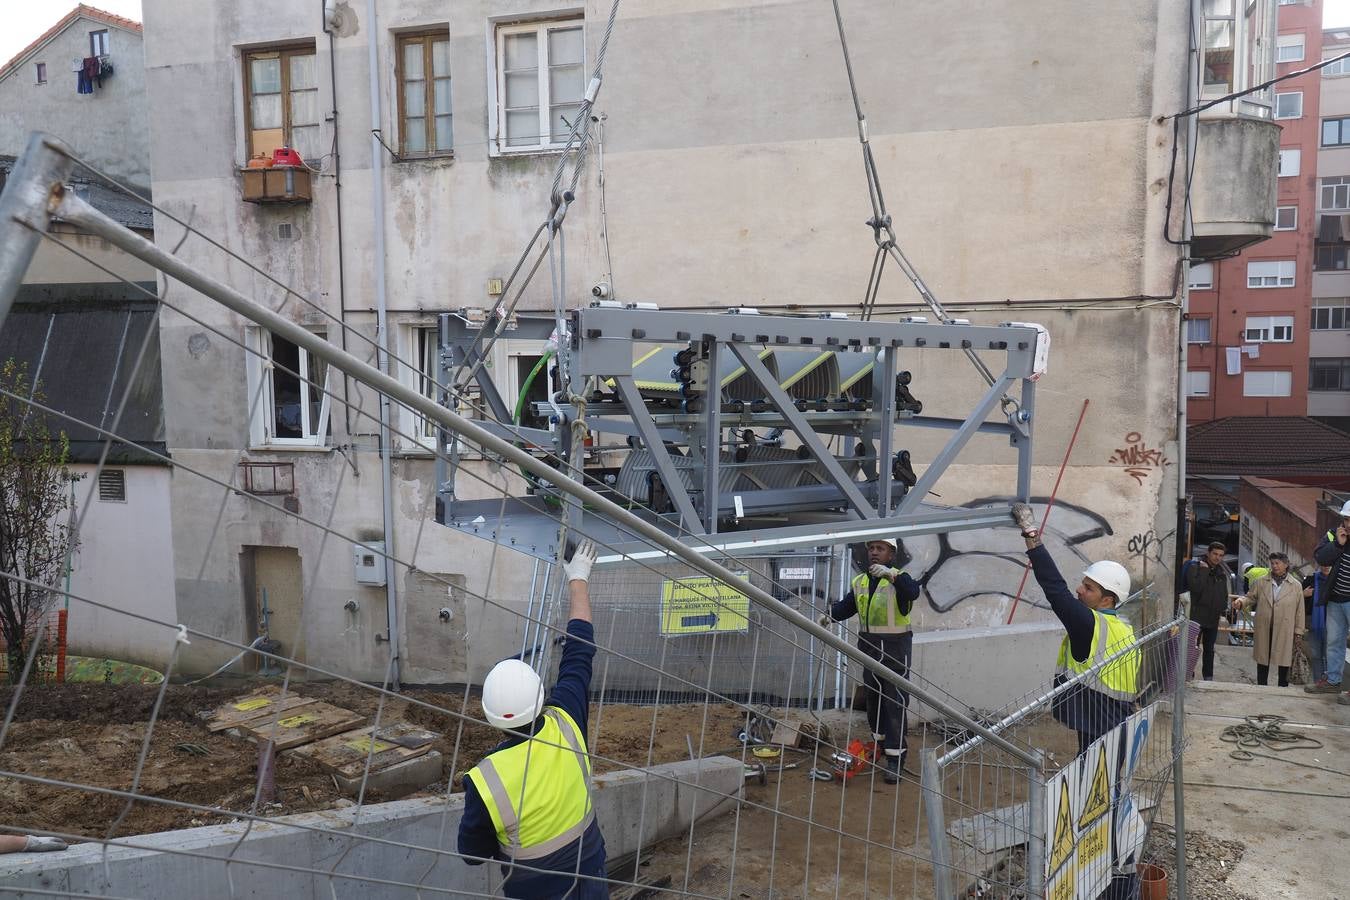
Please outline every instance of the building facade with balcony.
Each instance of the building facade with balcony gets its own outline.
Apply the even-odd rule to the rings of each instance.
[[[1350,59],[1329,64],[1321,71],[1320,144],[1317,156],[1317,181],[1318,219],[1315,236],[1315,267],[1309,327],[1307,415],[1350,424]],[[1332,58],[1350,52],[1350,29],[1327,29],[1323,35],[1323,58]]]
[[[1186,386],[1188,422],[1200,422],[1233,416],[1304,415],[1308,407],[1310,310],[1320,258],[1312,240],[1319,218],[1319,95],[1323,80],[1316,72],[1279,82],[1268,95],[1253,95],[1248,113],[1262,114],[1257,102],[1268,103],[1269,116],[1280,128],[1279,154],[1275,164],[1276,204],[1270,239],[1242,250],[1236,257],[1194,261],[1190,268]],[[1299,70],[1320,60],[1322,52],[1322,0],[1280,2],[1273,72],[1250,69],[1251,85]],[[1225,64],[1234,6],[1226,0],[1205,3],[1207,46],[1204,73],[1206,94],[1224,95],[1232,84]],[[1205,116],[1231,113],[1223,105],[1201,115]],[[1236,44],[1241,48],[1242,21],[1238,19]]]

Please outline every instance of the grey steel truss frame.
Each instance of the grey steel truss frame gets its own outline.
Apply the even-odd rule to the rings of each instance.
[[[786,548],[987,527],[1005,518],[1007,509],[945,509],[924,500],[977,432],[1007,437],[1016,468],[1016,496],[1029,497],[1038,328],[1024,324],[981,326],[959,323],[852,321],[835,315],[789,316],[664,311],[646,308],[593,305],[570,314],[568,384],[593,386],[583,414],[590,431],[623,436],[645,451],[670,503],[669,511],[634,510],[637,515],[665,529],[688,546],[713,554],[768,547]],[[896,408],[896,377],[902,352],[978,351],[1003,357],[1003,367],[978,402],[962,419]],[[535,407],[552,420],[550,429],[522,428],[502,416],[508,407],[478,358],[477,335],[497,329],[459,314],[440,315],[440,383],[444,389],[462,365],[473,368],[485,409],[500,419],[482,425],[502,438],[531,444],[560,459],[569,453],[568,425],[580,412],[560,394]],[[446,525],[547,558],[556,552],[556,524],[544,512],[550,488],[538,486],[544,497],[519,498],[502,517],[499,501],[457,501],[454,489],[457,456],[452,452],[437,471],[439,521]],[[862,409],[821,408],[795,401],[761,359],[765,351],[778,349],[873,354],[873,399]],[[825,484],[774,490],[728,492],[723,481],[723,433],[744,427],[790,430],[804,448],[800,462],[824,474]],[[646,344],[698,347],[713,374],[700,408],[684,409],[645,398],[635,377],[634,347]],[[952,433],[911,489],[891,474],[897,426],[940,428]],[[734,359],[762,393],[764,403],[732,409],[723,401],[717,377],[724,359]],[[552,317],[521,315],[509,324],[504,336],[544,341],[556,328]],[[617,530],[606,534],[617,551],[601,560],[662,555]],[[680,477],[672,447],[697,463],[697,479]],[[1000,401],[1020,381],[1021,402],[994,415]],[[837,457],[821,436],[844,436],[845,455]],[[859,463],[866,476],[860,480],[846,471],[841,459]]]

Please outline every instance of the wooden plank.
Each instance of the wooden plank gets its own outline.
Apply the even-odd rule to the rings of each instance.
[[[271,716],[241,724],[238,729],[247,738],[254,741],[271,740],[279,751],[310,743],[351,729],[361,724],[365,716],[319,701],[286,712],[274,723]]]
[[[251,694],[226,703],[214,710],[207,722],[208,730],[213,733],[233,728],[240,728],[256,720],[265,719],[277,714],[279,709],[284,717],[297,708],[314,703],[314,700],[289,693],[282,699],[279,687],[269,686]]]
[[[291,750],[292,754],[311,758],[326,770],[345,778],[359,777],[365,768],[367,757],[371,750],[373,725],[329,737]],[[440,735],[403,722],[381,727],[374,737],[374,751],[370,758],[370,772],[376,772],[398,763],[424,755]]]

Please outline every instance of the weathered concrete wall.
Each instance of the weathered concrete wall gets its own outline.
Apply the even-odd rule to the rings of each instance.
[[[141,34],[81,16],[0,80],[0,154],[20,155],[31,132],[40,129],[63,139],[84,159],[112,176],[142,187],[151,184],[145,74]],[[78,94],[72,63],[90,55],[90,32],[107,29],[109,41],[109,56],[116,72],[91,94]],[[46,62],[47,84],[36,83],[35,63]],[[54,7],[54,15],[59,15],[62,7]]]
[[[119,276],[138,283],[155,282],[156,270],[151,266],[118,250],[99,237],[80,233],[68,225],[56,224],[50,231],[61,243],[87,257],[93,262],[88,262],[65,249],[45,240],[40,242],[25,274],[23,283],[27,285],[42,284],[70,284],[97,283],[114,281]],[[141,235],[148,239],[152,236],[148,230]]]
[[[100,501],[96,484],[88,498],[95,466],[81,465],[73,468],[85,477],[76,486],[76,495],[83,517],[81,544],[74,559],[69,588],[73,595],[113,606],[119,612],[100,609],[74,599],[70,604],[68,642],[71,653],[94,655],[161,667],[170,655],[176,635],[172,630],[151,625],[122,613],[131,613],[170,623],[177,621],[172,567],[174,536],[169,514],[171,468],[156,465],[120,467],[125,479],[126,501]]]
[[[1185,9],[1152,2],[1113,7],[1088,18],[1066,0],[1028,6],[1011,2],[914,7],[858,1],[844,10],[888,203],[905,250],[944,301],[991,304],[963,314],[977,321],[1041,320],[1055,340],[1038,410],[1035,493],[1047,496],[1084,396],[1093,401],[1059,496],[1105,532],[1072,547],[1086,555],[1117,557],[1142,576],[1142,560],[1128,557],[1131,537],[1173,530],[1176,307],[1163,298],[1175,296],[1178,253],[1161,239],[1170,130],[1151,119],[1184,106]],[[338,269],[345,271],[347,321],[372,334],[374,227],[386,232],[391,331],[398,353],[411,353],[409,324],[427,323],[430,311],[488,304],[486,281],[507,275],[528,235],[545,214],[555,155],[493,156],[488,103],[492,22],[555,13],[543,0],[381,3],[377,30],[364,20],[365,5],[344,3],[333,55],[316,7],[147,0],[144,8],[156,198],[334,315],[339,314]],[[627,3],[614,30],[603,93],[607,218],[601,221],[594,161],[568,218],[567,302],[579,303],[597,281],[611,280],[622,298],[713,310],[737,303],[856,306],[873,250],[851,106],[829,10],[801,0],[742,2]],[[305,565],[307,654],[360,677],[383,677],[384,592],[354,585],[343,541],[230,497],[217,532],[220,488],[177,476],[174,491],[179,610],[183,621],[246,641],[238,558],[242,545],[296,546]],[[472,680],[518,645],[531,568],[519,555],[427,525],[433,467],[419,444],[401,438],[395,470],[395,554],[425,571],[463,577],[466,593],[448,625],[430,591],[407,594],[399,637],[407,680]],[[336,180],[319,176],[311,205],[265,208],[240,202],[236,167],[244,161],[241,46],[314,40],[322,110],[339,109],[344,246],[336,245]],[[228,480],[248,436],[243,350],[166,310],[161,328],[170,444],[178,460]],[[384,164],[387,208],[382,222],[371,212],[367,41],[378,40],[385,138],[394,144],[393,29],[441,25],[450,30],[455,156]],[[367,538],[381,527],[372,394],[350,392],[367,416],[333,416],[333,453],[250,449],[249,458],[295,461],[302,510],[347,537]],[[1018,577],[1012,566],[946,559],[924,627],[988,625],[1004,614]],[[1012,493],[1013,475],[982,436],[937,488],[949,504]],[[959,412],[981,389],[967,361],[906,358],[926,407]],[[196,241],[180,255],[311,325],[322,319],[241,265]],[[242,322],[199,297],[193,311],[235,339],[244,335]],[[459,484],[463,496],[493,496],[504,475],[480,469]],[[609,3],[585,3],[590,58],[594,58]],[[912,303],[913,290],[891,271],[880,302]],[[521,308],[551,307],[546,277],[529,289]],[[931,457],[933,436],[905,434],[918,462]],[[202,668],[225,658],[195,648],[187,664]],[[600,225],[606,224],[616,272],[607,273]],[[993,537],[952,536],[971,551]],[[938,564],[941,544],[914,549]],[[292,225],[293,239],[276,238],[281,223]],[[331,176],[334,159],[312,161]]]
[[[244,822],[135,837],[108,851],[105,870],[102,844],[85,843],[59,854],[15,854],[0,860],[0,883],[8,897],[38,896],[23,889],[144,897],[234,898],[239,896],[321,898],[354,894],[378,900],[411,897],[417,884],[431,885],[435,897],[454,890],[485,896],[500,882],[498,865],[467,866],[456,854],[456,837],[463,804],[462,794],[445,799],[416,799],[364,806],[359,812],[354,808],[284,817],[248,828]],[[691,823],[731,811],[736,806],[744,780],[742,763],[727,757],[710,758],[600,775],[595,778],[594,802],[609,859],[614,860],[656,841],[688,833]],[[382,842],[346,840],[343,833],[358,834]],[[644,805],[648,813],[642,822],[632,813]],[[230,859],[217,865],[202,856]],[[310,871],[333,872],[332,879]],[[330,834],[297,827],[326,829]]]

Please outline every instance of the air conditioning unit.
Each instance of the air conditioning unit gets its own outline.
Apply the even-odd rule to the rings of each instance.
[[[366,585],[381,586],[386,584],[385,542],[381,541],[363,545],[359,544],[353,546],[354,577],[357,583]]]

